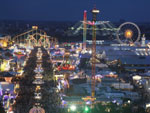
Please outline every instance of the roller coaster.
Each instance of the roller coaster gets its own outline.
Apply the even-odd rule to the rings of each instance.
[[[20,44],[31,47],[32,46],[41,46],[51,48],[49,47],[53,46],[57,43],[57,39],[53,37],[49,36],[48,36],[46,32],[40,29],[39,30],[37,26],[32,26],[32,29],[27,31],[28,32],[25,32],[14,37],[11,39],[18,45]]]

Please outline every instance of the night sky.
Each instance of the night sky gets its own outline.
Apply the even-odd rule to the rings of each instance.
[[[91,15],[90,11],[93,7],[95,3],[98,10],[99,9],[101,12],[98,17],[98,20],[102,20],[119,21],[120,19],[124,19],[128,21],[145,22],[149,22],[150,20],[150,0],[0,0],[0,19],[7,19],[12,20],[10,19],[17,20],[44,20],[49,21],[53,20],[60,21],[73,21],[82,20],[83,16],[83,11],[86,9],[88,12],[88,18],[91,19]]]

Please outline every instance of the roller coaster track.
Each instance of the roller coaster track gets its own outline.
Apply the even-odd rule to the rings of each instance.
[[[46,32],[42,30],[37,28],[35,29],[32,28],[31,30],[27,31],[16,36],[12,38],[12,42],[13,41],[18,44],[21,43],[30,45],[28,44],[32,44],[34,46],[40,46],[38,45],[46,46],[50,47],[50,46],[52,43],[55,44],[57,43],[57,39],[50,36],[48,36]],[[40,37],[39,39],[36,37]]]

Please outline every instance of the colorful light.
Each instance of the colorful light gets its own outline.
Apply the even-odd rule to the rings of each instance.
[[[4,77],[5,81],[11,83],[12,79],[12,77]]]

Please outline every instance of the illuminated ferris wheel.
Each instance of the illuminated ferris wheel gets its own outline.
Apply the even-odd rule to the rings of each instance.
[[[133,44],[139,41],[140,40],[141,32],[139,28],[136,24],[129,22],[124,22],[126,23],[121,24],[118,29],[117,32],[117,41],[118,39],[119,43],[124,44]]]

